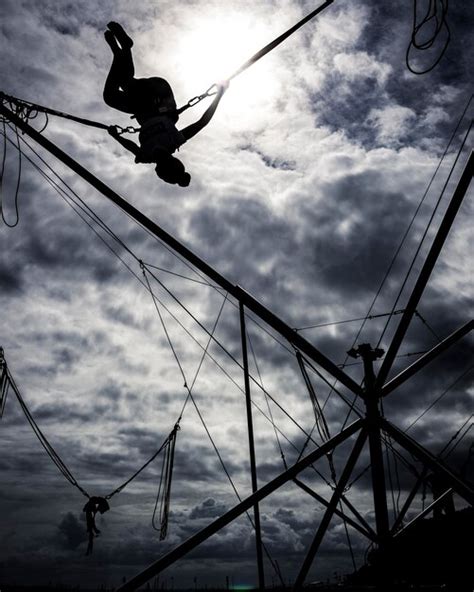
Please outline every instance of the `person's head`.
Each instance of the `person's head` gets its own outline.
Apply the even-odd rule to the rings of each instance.
[[[176,184],[182,187],[186,187],[189,186],[191,178],[190,174],[186,172],[185,168],[181,161],[169,154],[161,150],[156,161],[155,171],[158,177],[164,181],[171,184]]]

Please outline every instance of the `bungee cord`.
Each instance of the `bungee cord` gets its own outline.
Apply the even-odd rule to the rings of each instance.
[[[461,375],[457,377],[455,381],[450,384],[433,402],[429,404],[427,408],[419,415],[414,419],[404,431],[406,433],[415,425],[437,404],[444,398],[449,391],[453,388],[466,376],[474,369],[474,363],[464,371]]]
[[[412,31],[410,41],[406,51],[406,65],[410,72],[416,75],[422,75],[431,72],[443,58],[449,44],[451,37],[450,29],[447,22],[448,4],[449,0],[429,0],[429,4],[425,16],[418,22],[418,4],[417,0],[413,0],[413,20]],[[426,68],[418,69],[411,64],[411,55],[414,49],[420,52],[424,52],[433,48],[443,30],[445,31],[445,38],[437,57]],[[424,36],[427,30],[432,30],[425,38]]]
[[[153,511],[152,520],[152,527],[160,533],[159,540],[163,540],[167,537],[169,518],[169,512],[171,497],[171,489],[174,459],[175,448],[177,433],[180,428],[178,422],[174,427],[166,444],[166,449],[163,457],[162,466],[155,506]],[[155,523],[155,517],[158,509],[160,526],[159,529]]]
[[[225,80],[227,84],[262,58],[282,43],[289,37],[329,6],[335,0],[326,0],[324,3],[307,15],[293,26],[262,48],[246,61],[234,72]],[[190,99],[187,104],[177,110],[178,114],[196,105],[204,99],[217,93],[215,82],[203,93]]]
[[[360,317],[351,319],[347,319],[338,321],[327,322],[299,327],[295,327],[294,330],[298,332],[301,331],[317,328],[322,328],[330,326],[334,326],[344,324],[361,321],[372,320],[385,317],[392,315],[398,315],[403,313],[406,309],[400,309],[393,312],[376,314],[370,314],[364,317]],[[340,366],[342,367],[342,363]]]
[[[3,361],[4,374],[9,385],[12,389],[29,424],[48,456],[68,482],[80,491],[85,497],[90,498],[86,490],[81,486],[60,456],[56,451],[38,425],[25,402],[16,384],[4,358]]]
[[[119,134],[130,133],[137,133],[141,129],[130,126],[124,128],[120,126],[107,124],[80,117],[64,112],[59,111],[12,96],[0,91],[0,101],[8,105],[13,112],[24,121],[29,121],[36,118],[39,113],[44,113],[46,117],[45,124],[39,131],[40,134],[45,130],[49,122],[48,115],[51,115],[70,120],[87,126],[105,130],[109,130],[111,127],[116,129]]]
[[[7,221],[4,211],[3,202],[3,189],[7,151],[7,146],[6,123],[5,119],[1,118],[3,129],[2,133],[3,137],[3,151],[1,168],[0,173],[0,216],[4,224],[10,229],[14,228],[18,225],[20,220],[19,211],[19,193],[22,170],[22,152],[20,144],[20,140],[18,130],[15,125],[14,130],[16,136],[18,157],[18,167],[17,178],[14,201],[15,213],[16,220],[12,222]]]
[[[0,347],[0,419],[2,419],[10,386],[10,383],[8,378],[6,362],[4,356],[4,351],[2,347]]]
[[[474,413],[467,418],[461,426],[454,434],[446,444],[443,448],[439,455],[445,461],[452,453],[464,438],[473,426],[474,422],[471,421],[474,416]]]

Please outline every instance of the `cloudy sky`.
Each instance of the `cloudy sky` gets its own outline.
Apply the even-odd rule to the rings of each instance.
[[[45,135],[232,281],[248,290],[295,329],[402,310],[472,144],[469,137],[400,299],[396,299],[473,114],[469,108],[373,307],[373,299],[472,91],[469,69],[473,58],[468,26],[473,10],[467,3],[452,3],[448,17],[453,38],[439,66],[426,76],[413,76],[404,64],[412,23],[412,1],[337,0],[321,16],[232,83],[210,125],[179,152],[193,178],[189,189],[168,186],[157,179],[150,165],[140,165],[105,132],[51,116]],[[130,477],[158,448],[174,425],[186,397],[183,379],[157,313],[157,305],[187,380],[191,385],[214,324],[216,341],[211,344],[193,388],[196,404],[241,497],[251,492],[242,371],[229,355],[241,358],[236,303],[213,286],[29,138],[19,136],[23,153],[17,227],[0,226],[0,339],[11,372],[36,421],[83,488],[92,495],[106,495]],[[230,74],[258,49],[315,7],[306,0],[214,2],[208,0],[118,1],[1,0],[1,91],[24,99],[109,124],[131,125],[134,121],[104,105],[101,92],[112,58],[102,33],[109,20],[120,21],[133,36],[136,76],[161,75],[171,82],[179,105]],[[85,557],[84,497],[66,481],[44,453],[11,391],[0,426],[1,583],[48,583],[116,586],[234,505],[238,501],[192,403],[186,405],[177,441],[168,539],[160,543],[151,522],[160,473],[160,458],[111,501],[111,510],[97,521],[102,532],[91,557]],[[259,484],[283,471],[280,446],[288,463],[294,462],[314,422],[311,404],[291,347],[265,325],[248,318],[251,373],[277,402],[270,401],[254,383],[254,415]],[[453,447],[472,423],[473,401],[471,343],[467,337],[384,401],[386,417],[405,430],[435,400],[449,390],[408,432],[436,454],[462,429]],[[472,316],[472,188],[463,204],[402,347],[393,372],[417,358],[404,355],[428,350]],[[168,586],[216,585],[256,583],[253,533],[244,515],[161,576]],[[322,507],[295,486],[288,484],[261,504],[264,542],[287,582],[295,577],[322,515]],[[387,347],[400,316],[396,315],[386,328],[387,317],[361,321],[300,330],[302,334],[338,365],[354,341]],[[308,578],[314,581],[353,569],[344,525],[336,518]],[[9,127],[2,204],[7,221],[15,220],[14,199],[19,165],[15,133]],[[390,518],[414,483],[410,471],[390,453]],[[369,522],[374,518],[366,473],[346,493]],[[333,391],[324,410],[332,435],[346,422],[348,407]],[[301,477],[323,496],[330,497],[328,463],[322,462]],[[120,245],[86,216],[89,226],[76,213],[81,198],[122,241]],[[471,430],[446,461],[460,471],[468,456]],[[368,542],[349,528],[356,565],[361,566]],[[139,258],[157,278],[147,275],[157,300],[144,288]],[[322,403],[331,391],[319,376],[311,374]],[[197,119],[204,106],[183,114],[178,127]],[[336,471],[341,471],[349,449],[346,445],[335,455]],[[358,363],[345,367],[356,381],[363,379]],[[266,558],[267,583],[278,580]],[[423,66],[434,57],[412,55]],[[353,477],[366,467],[365,451]],[[40,130],[45,120],[40,115],[32,124]]]

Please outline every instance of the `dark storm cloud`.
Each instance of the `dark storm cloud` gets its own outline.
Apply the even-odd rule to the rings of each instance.
[[[5,293],[14,295],[18,296],[21,292],[22,286],[23,284],[21,276],[18,274],[18,270],[11,266],[10,268],[10,264],[1,262],[0,265],[0,286],[1,290]]]
[[[74,550],[87,539],[87,535],[84,522],[77,519],[76,515],[69,511],[62,519],[58,526],[59,536],[60,536],[62,545],[67,549]]]
[[[227,509],[226,506],[218,503],[212,498],[208,498],[199,505],[193,508],[188,516],[191,520],[199,518],[215,518],[225,513]]]

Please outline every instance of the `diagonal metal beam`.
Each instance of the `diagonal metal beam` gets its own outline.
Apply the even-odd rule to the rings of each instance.
[[[472,330],[474,327],[474,320],[470,320],[430,350],[388,382],[382,387],[381,392],[382,396],[385,396],[397,388],[404,382],[433,360],[441,353]]]
[[[449,496],[453,494],[453,489],[449,488],[440,495],[440,496],[429,505],[419,514],[414,518],[400,530],[394,534],[394,538],[397,538],[409,529],[410,529],[427,515],[431,512]]]
[[[326,533],[332,518],[339,503],[345,487],[348,481],[361,452],[368,435],[366,428],[364,426],[359,434],[329,503],[325,513],[320,523],[315,536],[301,567],[300,571],[296,577],[293,589],[297,591],[302,589],[306,578],[313,561]]]
[[[116,592],[129,592],[135,590],[153,577],[158,574],[237,518],[242,514],[280,487],[297,476],[300,472],[320,458],[326,455],[343,442],[363,427],[365,421],[358,419],[338,434],[281,474],[200,531],[163,556],[123,585],[117,588]]]
[[[377,536],[371,527],[362,519],[363,526],[353,520],[343,512],[337,508],[333,512],[349,525],[370,540],[376,543]],[[320,503],[327,508],[329,507],[329,502],[323,497],[303,482],[296,478],[292,480],[297,486]],[[356,516],[360,519],[361,515],[357,512]],[[342,495],[340,499],[344,499]]]
[[[420,460],[432,471],[441,476],[448,486],[469,503],[474,506],[474,490],[466,481],[456,475],[442,462],[435,456],[414,440],[384,418],[381,418],[381,428],[385,431],[404,448]]]
[[[433,242],[404,311],[391,343],[383,361],[376,380],[376,388],[380,389],[385,382],[417,307],[437,260],[470,184],[474,170],[474,152],[471,152],[460,179]]]
[[[320,366],[355,394],[361,394],[361,387],[326,356],[262,304],[240,287],[232,283],[187,247],[146,216],[49,140],[16,115],[0,102],[0,113],[15,125],[77,174],[141,225],[179,254],[240,302],[298,349],[305,353],[308,357]]]
[[[392,536],[397,532],[399,528],[403,523],[404,518],[410,507],[421,485],[427,474],[426,468],[424,468],[423,472],[417,479],[405,502],[396,519],[391,529],[391,534]]]

